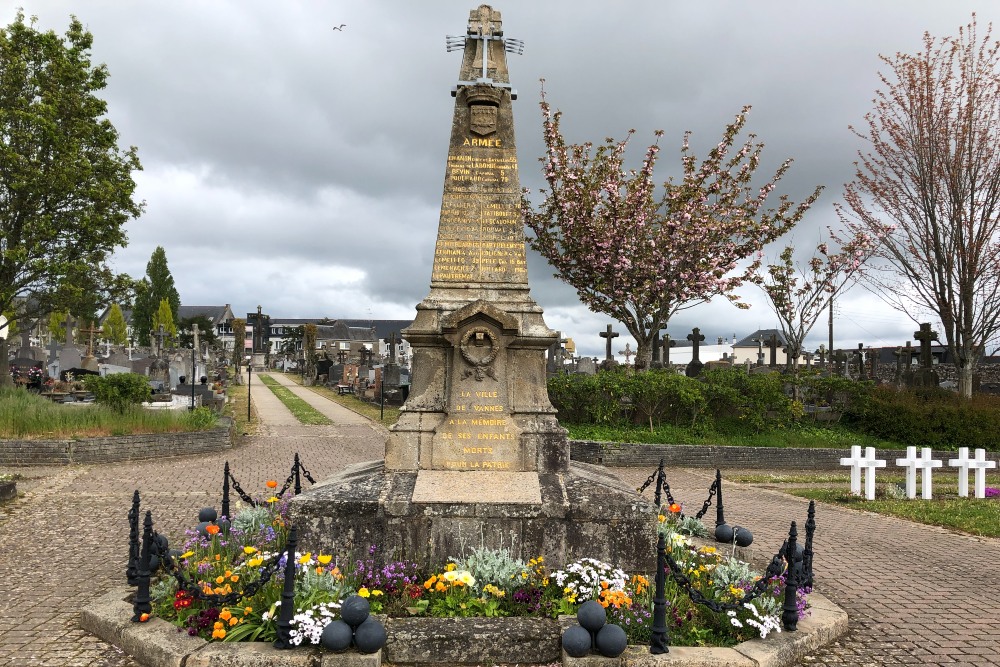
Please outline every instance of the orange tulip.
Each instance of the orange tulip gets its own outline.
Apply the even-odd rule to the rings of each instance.
[[[681,512],[681,507],[680,505],[676,503],[672,503],[669,507],[670,512],[675,514]]]
[[[218,525],[210,524],[205,527],[206,532],[210,535],[214,536],[220,531],[220,527]]]
[[[273,489],[277,487],[277,481],[273,480],[270,480],[266,481],[266,486],[271,489]]]

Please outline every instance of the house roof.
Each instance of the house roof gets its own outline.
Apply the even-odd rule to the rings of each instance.
[[[178,320],[200,316],[204,316],[213,324],[218,324],[235,318],[229,303],[221,306],[189,306],[183,305],[179,306],[178,311],[176,315]]]
[[[759,344],[758,341],[763,341],[766,348],[767,342],[773,334],[775,335],[779,346],[783,346],[788,342],[780,330],[776,329],[758,329],[757,331],[741,339],[732,345],[733,348],[752,348],[757,349]]]

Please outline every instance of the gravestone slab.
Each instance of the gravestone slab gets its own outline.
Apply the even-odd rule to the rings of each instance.
[[[292,499],[290,509],[304,549],[332,552],[350,543],[361,554],[371,544],[390,544],[421,564],[439,563],[477,544],[508,548],[514,556],[526,559],[542,554],[560,563],[584,556],[606,559],[632,571],[651,567],[654,551],[648,546],[655,527],[656,509],[602,470],[570,462],[568,439],[547,396],[546,352],[560,338],[543,320],[542,311],[529,292],[510,86],[500,14],[485,4],[471,11],[466,36],[452,39],[465,45],[455,103],[429,294],[417,307],[416,319],[402,334],[411,347],[412,373],[408,397],[387,439],[384,460],[358,465]],[[613,332],[609,326],[606,338],[609,351]]]

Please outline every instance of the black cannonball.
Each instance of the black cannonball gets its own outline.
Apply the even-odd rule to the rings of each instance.
[[[230,526],[231,525],[229,521],[226,517],[222,517],[222,518],[214,522],[220,527],[221,532],[225,534],[229,532]]]
[[[748,529],[738,526],[734,527],[736,545],[740,547],[748,547],[753,541],[753,535]]]
[[[161,552],[169,552],[169,543],[168,539],[166,535],[157,533],[154,538]]]
[[[210,537],[206,529],[206,527],[212,522],[206,521],[202,521],[197,525],[196,530],[201,536],[206,538]]]
[[[155,573],[160,566],[160,561],[159,557],[155,554],[151,553],[150,556],[149,567],[149,571],[151,574]]]
[[[573,625],[564,632],[562,638],[562,642],[563,648],[567,655],[576,658],[580,658],[588,655],[591,647],[591,635],[586,629],[579,625]]]
[[[324,628],[321,635],[320,642],[326,649],[333,651],[343,651],[350,647],[353,636],[353,632],[350,626],[342,620],[336,620],[327,624]]]
[[[215,521],[218,517],[217,512],[214,508],[210,507],[205,507],[200,510],[198,517],[199,522],[210,522]]]
[[[732,544],[734,537],[734,531],[733,527],[726,524],[721,524],[716,527],[715,536],[716,541],[721,543]]]
[[[589,600],[581,605],[577,614],[580,625],[589,632],[597,632],[606,622],[606,610],[600,603],[595,600]]]
[[[617,657],[623,653],[627,646],[628,642],[625,631],[619,626],[615,624],[606,624],[597,632],[595,640],[596,646],[599,652],[603,655],[610,658]]]
[[[341,609],[341,617],[347,624],[356,629],[368,618],[370,610],[369,602],[364,598],[357,595],[353,595],[345,600]]]
[[[377,619],[369,615],[355,630],[354,636],[354,640],[359,652],[365,654],[375,653],[385,645],[387,638],[387,633],[383,624]]]

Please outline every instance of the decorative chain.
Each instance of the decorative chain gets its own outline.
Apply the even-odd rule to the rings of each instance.
[[[243,490],[240,484],[230,472],[229,477],[232,483],[232,487],[244,502],[251,506],[255,507],[259,504],[252,497]]]
[[[708,497],[705,501],[700,511],[695,516],[696,519],[701,520],[708,510],[711,505],[718,490],[718,480],[714,480],[710,487]]]
[[[765,573],[755,584],[753,588],[738,601],[727,603],[718,602],[707,598],[696,588],[691,584],[690,580],[673,558],[668,551],[665,551],[665,557],[673,579],[688,595],[692,602],[703,605],[717,613],[739,609],[745,604],[762,595],[767,589],[772,578],[780,576],[784,569],[784,565],[781,556],[785,548],[784,544],[782,550],[775,554]]]
[[[177,581],[179,590],[183,590],[194,598],[221,606],[230,605],[240,600],[254,596],[271,578],[278,569],[280,560],[285,551],[280,552],[264,565],[258,579],[248,585],[242,590],[224,594],[205,593],[202,588],[191,582],[171,556],[168,549],[163,548],[158,540],[154,539],[153,546],[163,565]]]
[[[637,493],[641,495],[653,482],[656,478],[660,468],[656,468],[650,475],[642,485],[636,489]]]
[[[315,484],[316,482],[307,469],[305,469],[300,463],[299,467],[303,476],[312,484]]]
[[[286,492],[289,488],[294,479],[295,475],[295,470],[294,465],[291,474],[287,478],[284,483],[281,489],[275,494],[277,498],[282,498]]]

